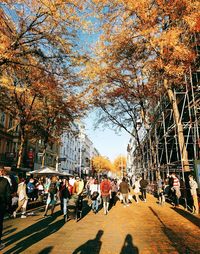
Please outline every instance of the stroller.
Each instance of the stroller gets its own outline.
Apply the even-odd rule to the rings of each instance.
[[[72,195],[68,202],[67,208],[67,212],[69,219],[72,219],[77,221],[82,218],[82,213],[83,201],[83,197],[81,196],[76,195]]]

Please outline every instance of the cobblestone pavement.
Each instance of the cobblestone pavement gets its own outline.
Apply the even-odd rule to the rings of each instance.
[[[64,223],[63,216],[60,214],[59,207],[56,208],[55,216],[51,217],[43,218],[41,212],[38,213],[25,219],[18,218],[14,219],[6,220],[4,224],[4,232],[3,241],[7,246],[1,253],[8,254],[14,253],[41,254],[53,253],[76,254],[134,254],[179,253],[200,253],[200,217],[191,214],[187,212],[182,208],[173,209],[169,203],[164,206],[159,206],[156,202],[157,200],[152,196],[148,195],[147,202],[132,203],[129,207],[125,207],[119,202],[110,210],[108,215],[104,215],[101,209],[98,214],[94,214],[88,209],[87,200],[84,201],[84,207],[83,218],[77,222],[73,220]]]

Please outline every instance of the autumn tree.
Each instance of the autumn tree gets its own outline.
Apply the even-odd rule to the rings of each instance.
[[[79,12],[82,8],[81,0],[73,3],[70,1],[17,1],[7,0],[0,3],[0,78],[1,82],[0,91],[1,102],[2,108],[16,116],[20,132],[21,141],[20,143],[17,167],[21,165],[21,160],[25,139],[30,138],[44,138],[45,147],[51,136],[57,136],[62,129],[61,126],[70,126],[69,122],[72,121],[81,107],[81,99],[83,94],[81,94],[81,82],[75,71],[81,56],[77,53],[77,39],[76,32],[79,27],[84,27],[84,24],[81,20]]]
[[[126,171],[126,157],[121,155],[120,155],[116,157],[113,164],[114,166],[114,168],[115,172],[119,174],[120,175],[124,175],[124,174]]]
[[[181,122],[180,114],[174,94],[174,88],[184,86],[184,74],[187,73],[190,67],[196,69],[193,63],[196,58],[194,49],[196,44],[194,33],[199,31],[199,1],[159,1],[144,0],[140,1],[97,1],[93,1],[94,11],[99,17],[102,23],[101,35],[94,54],[94,58],[89,62],[87,67],[89,75],[92,79],[91,88],[96,98],[103,92],[111,91],[121,88],[124,90],[122,98],[127,98],[127,87],[131,88],[132,104],[137,104],[141,106],[141,115],[144,124],[148,121],[147,114],[153,112],[152,108],[156,105],[160,97],[166,97],[171,102],[178,135],[179,147],[182,160],[183,169],[188,172],[189,168],[188,157],[183,132],[183,126]],[[109,102],[114,99],[110,97],[106,98]],[[113,109],[117,104],[113,103]]]
[[[39,102],[36,117],[32,123],[33,129],[33,136],[37,136],[38,139],[39,137],[43,142],[42,168],[45,163],[46,149],[49,144],[58,143],[60,142],[60,137],[63,132],[67,130],[72,131],[71,124],[77,119],[83,116],[83,112],[87,109],[87,105],[82,101],[82,95],[77,96],[71,93],[65,89],[55,87],[55,80],[49,80],[45,90],[43,92],[43,96]],[[49,87],[51,83],[51,94],[47,91]]]
[[[95,171],[95,173],[96,171],[98,175],[101,173],[109,171],[113,170],[112,169],[112,164],[109,159],[103,156],[96,156],[92,158],[92,164]]]

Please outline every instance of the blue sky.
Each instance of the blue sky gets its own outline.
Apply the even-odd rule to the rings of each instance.
[[[101,126],[100,125],[98,129],[94,129],[95,117],[95,113],[93,112],[83,121],[86,125],[86,132],[89,137],[93,143],[95,147],[99,151],[101,155],[106,156],[112,161],[120,154],[126,156],[127,153],[126,150],[130,136],[129,134],[124,131],[118,134],[115,133],[115,131]]]
[[[125,157],[127,153],[126,151],[129,139],[130,139],[130,135],[124,131],[122,129],[121,133],[116,134],[114,130],[100,126],[96,130],[94,127],[96,115],[95,116],[95,111],[94,111],[89,114],[89,115],[84,121],[84,122],[86,126],[86,132],[89,137],[93,143],[95,148],[99,151],[101,155],[106,156],[112,161],[119,155],[124,155]],[[98,29],[99,27],[99,23],[97,19],[95,18],[90,17],[89,19],[93,24],[94,28],[93,33],[87,34],[89,33],[83,31],[79,31],[79,37],[80,41],[78,43],[79,47],[88,51],[92,53],[91,49],[94,46],[98,39],[101,33]]]

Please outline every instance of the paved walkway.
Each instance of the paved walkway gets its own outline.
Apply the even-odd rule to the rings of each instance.
[[[109,215],[104,215],[102,210],[96,215],[89,211],[87,203],[85,200],[83,217],[79,222],[73,221],[69,221],[64,224],[63,218],[60,214],[58,206],[54,217],[42,218],[42,213],[38,212],[35,216],[31,216],[24,219],[19,218],[15,219],[6,220],[4,224],[4,235],[3,240],[6,246],[2,253],[7,254],[15,253],[40,254],[46,254],[50,253],[55,254],[123,254],[138,254],[177,253],[185,254],[194,253],[200,253],[200,218],[184,211],[182,208],[178,209],[173,209],[169,203],[163,207],[159,206],[154,197],[148,195],[147,203],[141,202],[137,204],[134,202],[128,207],[124,207],[118,202],[116,206],[110,210]]]

